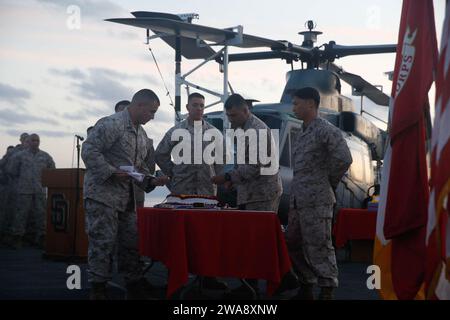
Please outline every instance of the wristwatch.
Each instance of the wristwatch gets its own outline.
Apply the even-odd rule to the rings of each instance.
[[[225,181],[231,181],[231,175],[229,173],[225,173],[224,175]]]

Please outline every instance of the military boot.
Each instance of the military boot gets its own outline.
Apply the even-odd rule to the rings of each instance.
[[[46,242],[46,238],[45,235],[41,235],[37,237],[35,242],[35,246],[40,249],[44,249],[45,247]]]
[[[22,236],[16,235],[9,235],[5,237],[5,245],[9,248],[13,248],[11,249],[17,250],[22,248]]]
[[[300,287],[300,282],[296,274],[291,270],[284,275],[281,281],[279,286],[273,295],[277,295],[281,294],[286,291],[293,290],[299,287]]]
[[[106,282],[92,282],[91,285],[91,287],[89,299],[92,300],[108,300],[108,298],[106,292]]]
[[[313,287],[313,285],[311,284],[301,284],[299,289],[297,293],[293,298],[292,296],[292,300],[314,300]]]
[[[156,299],[152,295],[152,291],[154,291],[154,287],[144,278],[132,282],[128,282],[126,285],[127,292],[126,297],[127,300],[147,300]]]
[[[204,277],[201,282],[201,284],[202,288],[212,290],[224,290],[228,289],[228,285],[223,281],[222,281],[215,277]]]
[[[36,238],[36,234],[33,234],[27,233],[23,236],[22,241],[22,245],[26,247],[31,247],[35,246]]]
[[[3,234],[5,235],[1,236],[1,247],[8,247],[9,245],[9,235],[7,234]]]
[[[332,287],[322,287],[319,296],[319,300],[332,300],[334,299],[333,292],[334,288]]]
[[[258,299],[260,293],[259,291],[258,284],[258,280],[256,279],[245,279],[245,280],[251,288],[250,288],[246,285],[243,283],[238,287],[229,291],[224,294],[224,298],[229,300],[230,299],[236,300],[249,299]]]

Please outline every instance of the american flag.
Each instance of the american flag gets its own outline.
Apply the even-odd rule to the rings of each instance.
[[[424,298],[423,284],[426,273],[425,257],[426,253],[425,241],[429,198],[429,183],[427,171],[425,140],[425,115],[428,111],[428,92],[433,81],[433,72],[437,68],[438,52],[435,28],[433,1],[404,0],[401,17],[390,105],[389,140],[384,159],[374,252],[374,263],[381,268],[381,281],[380,296],[384,299],[420,299]]]
[[[450,72],[450,3],[447,2],[446,14],[443,28],[440,52],[435,80],[436,89],[435,117],[432,135],[431,156],[431,188],[428,213],[428,218],[426,240],[427,249],[426,288],[427,299],[450,300],[450,221],[449,217],[450,211],[448,198],[450,193]]]

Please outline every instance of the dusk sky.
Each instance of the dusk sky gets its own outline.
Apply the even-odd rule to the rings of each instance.
[[[74,162],[74,134],[85,135],[86,129],[102,117],[111,114],[117,101],[131,98],[134,92],[142,88],[152,88],[160,97],[161,105],[154,120],[145,125],[147,133],[157,144],[165,133],[173,124],[173,110],[145,41],[145,30],[104,21],[104,19],[132,17],[131,11],[153,11],[173,13],[198,13],[201,18],[193,23],[222,28],[243,25],[245,33],[277,40],[288,40],[301,45],[302,39],[296,32],[305,30],[304,23],[312,18],[317,24],[317,30],[324,32],[319,38],[318,45],[332,41],[344,45],[396,43],[402,4],[401,0],[367,1],[298,1],[262,1],[170,1],[70,0],[55,1],[47,0],[0,0],[0,153],[4,154],[8,145],[17,145],[21,132],[38,133],[41,138],[41,149],[51,154],[58,168],[69,168]],[[281,60],[230,63],[230,81],[235,91],[266,103],[279,102],[285,82],[285,74],[291,67]],[[359,74],[372,83],[383,86],[384,93],[390,94],[391,83],[383,73],[393,70],[395,54],[348,57],[335,61],[347,71]],[[159,64],[172,97],[174,99],[174,54],[172,49],[158,38],[149,42]],[[215,90],[221,90],[222,82],[217,63],[211,63],[190,79]],[[438,42],[441,35],[445,4],[445,0],[434,0]],[[186,72],[201,61],[183,60],[182,69]],[[79,28],[73,26],[74,8],[80,12]],[[387,110],[372,106],[372,110],[379,116],[386,118]],[[182,113],[186,102],[186,92],[182,91]],[[342,93],[350,96],[350,87],[344,85]],[[213,97],[207,96],[207,103],[213,101]],[[231,52],[243,52],[232,47]]]

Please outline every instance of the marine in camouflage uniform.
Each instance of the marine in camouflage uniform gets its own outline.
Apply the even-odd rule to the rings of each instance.
[[[84,182],[84,200],[86,215],[86,227],[89,240],[88,257],[88,269],[89,280],[92,284],[91,299],[106,299],[105,283],[112,278],[111,262],[117,245],[118,265],[119,272],[124,274],[128,290],[136,284],[140,284],[143,276],[138,251],[138,244],[137,221],[134,195],[135,183],[148,193],[155,188],[154,178],[146,177],[141,183],[133,181],[120,170],[119,166],[134,166],[138,172],[148,174],[149,152],[148,138],[141,125],[152,119],[159,105],[159,99],[151,90],[143,89],[135,94],[131,105],[125,110],[99,120],[89,134],[82,148],[82,158],[86,166],[86,172]]]
[[[155,159],[157,164],[164,174],[171,177],[170,188],[171,193],[176,194],[211,195],[216,195],[217,191],[216,186],[211,182],[211,178],[216,175],[221,173],[223,168],[223,157],[220,163],[206,164],[203,158],[203,152],[207,146],[215,142],[207,141],[203,141],[203,135],[205,131],[210,130],[214,131],[216,136],[220,138],[220,143],[223,143],[222,133],[206,121],[202,119],[204,106],[204,97],[198,93],[191,93],[188,98],[188,103],[186,107],[188,111],[188,118],[171,128],[165,135],[157,147],[155,153]],[[191,157],[188,163],[175,164],[171,158],[172,151],[175,146],[182,142],[183,137],[180,140],[172,141],[172,135],[176,129],[184,130],[190,134],[190,151]],[[194,142],[194,131],[197,130],[196,134],[202,141],[201,149],[197,151],[202,153],[201,163],[196,164],[194,161]]]
[[[8,243],[12,241],[9,237],[10,233],[9,229],[11,224],[12,218],[15,212],[15,200],[17,197],[17,190],[16,186],[17,182],[15,178],[9,175],[7,172],[6,166],[8,162],[12,155],[20,151],[22,151],[26,148],[28,133],[21,133],[20,138],[21,143],[12,148],[8,148],[7,154],[2,158],[0,167],[1,173],[1,179],[0,212],[0,235],[3,237],[2,242]]]
[[[237,202],[238,206],[246,210],[271,211],[278,212],[278,207],[283,189],[280,176],[277,167],[277,173],[270,175],[260,174],[263,167],[258,157],[256,164],[249,164],[249,150],[250,148],[248,139],[245,139],[245,164],[236,164],[233,170],[224,175],[227,180],[237,189]],[[233,128],[241,128],[245,132],[248,130],[256,130],[256,134],[259,141],[260,130],[266,130],[268,140],[267,147],[270,155],[272,135],[268,126],[249,111],[246,101],[239,94],[234,94],[230,96],[225,104],[225,108],[229,119]],[[235,122],[234,114],[237,114],[239,118]]]
[[[155,151],[153,145],[153,140],[150,138],[148,138],[148,147],[147,151],[148,153],[147,158],[146,156],[148,162],[147,164],[148,172],[153,175],[154,175],[155,171],[155,159],[154,155]],[[138,186],[135,189],[135,191],[136,207],[139,208],[144,207],[145,199],[145,191]]]
[[[229,172],[231,183],[237,188],[237,204],[246,210],[269,211],[278,212],[278,208],[282,191],[282,186],[281,179],[278,172],[272,175],[264,175],[260,173],[263,166],[258,159],[256,164],[249,164],[249,146],[247,138],[245,141],[245,150],[246,164],[235,164],[235,168]],[[259,138],[259,130],[267,130],[267,139],[268,143],[272,140],[271,131],[264,122],[252,114],[250,114],[242,129],[246,131],[250,129],[255,129]]]
[[[224,158],[220,158],[220,163],[213,162],[210,164],[205,162],[203,155],[206,147],[218,142],[223,146],[223,138],[221,132],[203,119],[203,114],[205,103],[205,99],[203,95],[195,92],[188,96],[188,102],[186,106],[188,113],[187,119],[179,123],[170,129],[165,135],[157,147],[155,154],[155,158],[156,162],[163,173],[171,177],[171,181],[169,187],[172,194],[210,195],[215,196],[217,192],[216,186],[211,181],[212,177],[222,172]],[[190,156],[186,163],[175,164],[172,160],[171,154],[174,148],[182,142],[181,146],[189,148]],[[227,289],[227,284],[215,277],[202,277],[201,284],[203,288],[222,290]],[[187,145],[184,137],[178,139],[177,135],[174,136],[175,141],[172,141],[172,134],[179,129],[187,133],[190,139],[190,144]],[[203,141],[203,134],[207,131],[215,136],[216,142],[207,141]],[[201,147],[196,150],[194,138],[201,139]],[[195,162],[195,151],[201,153],[201,161]]]
[[[149,173],[153,175],[155,171],[154,152],[153,144],[153,140],[152,139],[148,139],[149,146],[148,149],[149,154],[146,158],[150,159],[148,165]],[[145,197],[145,191],[143,190],[139,187],[135,187],[134,190],[135,199],[136,203],[136,207],[139,208],[144,207]],[[117,103],[116,104],[114,109],[116,113],[121,112],[127,108],[130,104],[130,101],[126,100],[122,100]]]
[[[241,210],[271,211],[278,212],[278,208],[282,191],[282,184],[278,169],[276,167],[276,173],[271,175],[262,174],[261,171],[264,166],[258,157],[255,164],[249,164],[250,150],[249,140],[245,139],[244,149],[245,151],[245,163],[236,163],[233,170],[222,175],[213,177],[213,182],[217,184],[228,184],[228,188],[232,185],[237,191],[237,204]],[[241,95],[234,94],[229,97],[225,103],[225,107],[226,113],[233,129],[241,128],[245,132],[248,130],[256,130],[257,143],[259,144],[259,140],[260,130],[267,130],[267,146],[258,145],[257,151],[261,148],[267,148],[267,155],[271,154],[272,150],[272,138],[271,131],[265,123],[249,112],[247,103]],[[230,291],[226,296],[231,299],[252,298],[248,289],[245,285],[241,286]],[[258,283],[258,279],[245,279],[255,292],[259,293]]]
[[[14,153],[8,161],[6,166],[8,174],[15,180],[15,191],[16,195],[15,204],[15,211],[11,221],[10,231],[9,229],[10,236],[20,243],[20,241],[25,234],[29,241],[33,244],[43,246],[46,224],[46,193],[45,189],[42,185],[41,178],[43,169],[55,169],[55,164],[51,156],[47,153],[39,149],[39,136],[33,134],[28,137],[30,145],[26,149]]]
[[[207,164],[202,160],[202,164],[194,164],[194,124],[189,122],[189,120],[184,120],[170,129],[165,135],[157,147],[155,153],[155,159],[157,164],[164,174],[171,177],[170,188],[171,193],[176,194],[209,195],[216,195],[216,186],[212,184],[211,179],[217,173],[222,173],[223,164]],[[191,156],[190,163],[175,164],[171,158],[172,149],[181,141],[171,141],[172,133],[177,129],[184,129],[188,131],[191,137]],[[206,121],[202,121],[201,128],[201,134],[210,129],[215,131],[222,135],[217,129]],[[202,146],[201,153],[212,142],[202,140]]]
[[[7,162],[11,155],[14,148],[15,147],[11,146],[7,148],[7,152],[0,161],[0,239],[1,241],[6,232],[9,226],[11,214],[11,207],[7,204],[10,202],[11,186],[11,182],[9,177],[6,171],[6,166]]]
[[[293,165],[294,177],[291,185],[288,230],[286,236],[289,252],[295,268],[299,274],[300,281],[310,288],[315,284],[326,289],[322,295],[331,298],[332,289],[338,286],[338,272],[334,248],[332,244],[331,233],[333,210],[333,205],[336,201],[334,191],[352,162],[351,154],[340,130],[322,118],[315,116],[310,117],[307,125],[303,124],[303,130],[293,135]],[[294,97],[294,111],[299,118],[306,117],[302,112],[306,109],[311,111],[311,105],[317,110],[319,102],[316,107],[311,101],[321,101],[316,90],[311,88],[306,88],[298,91]]]

